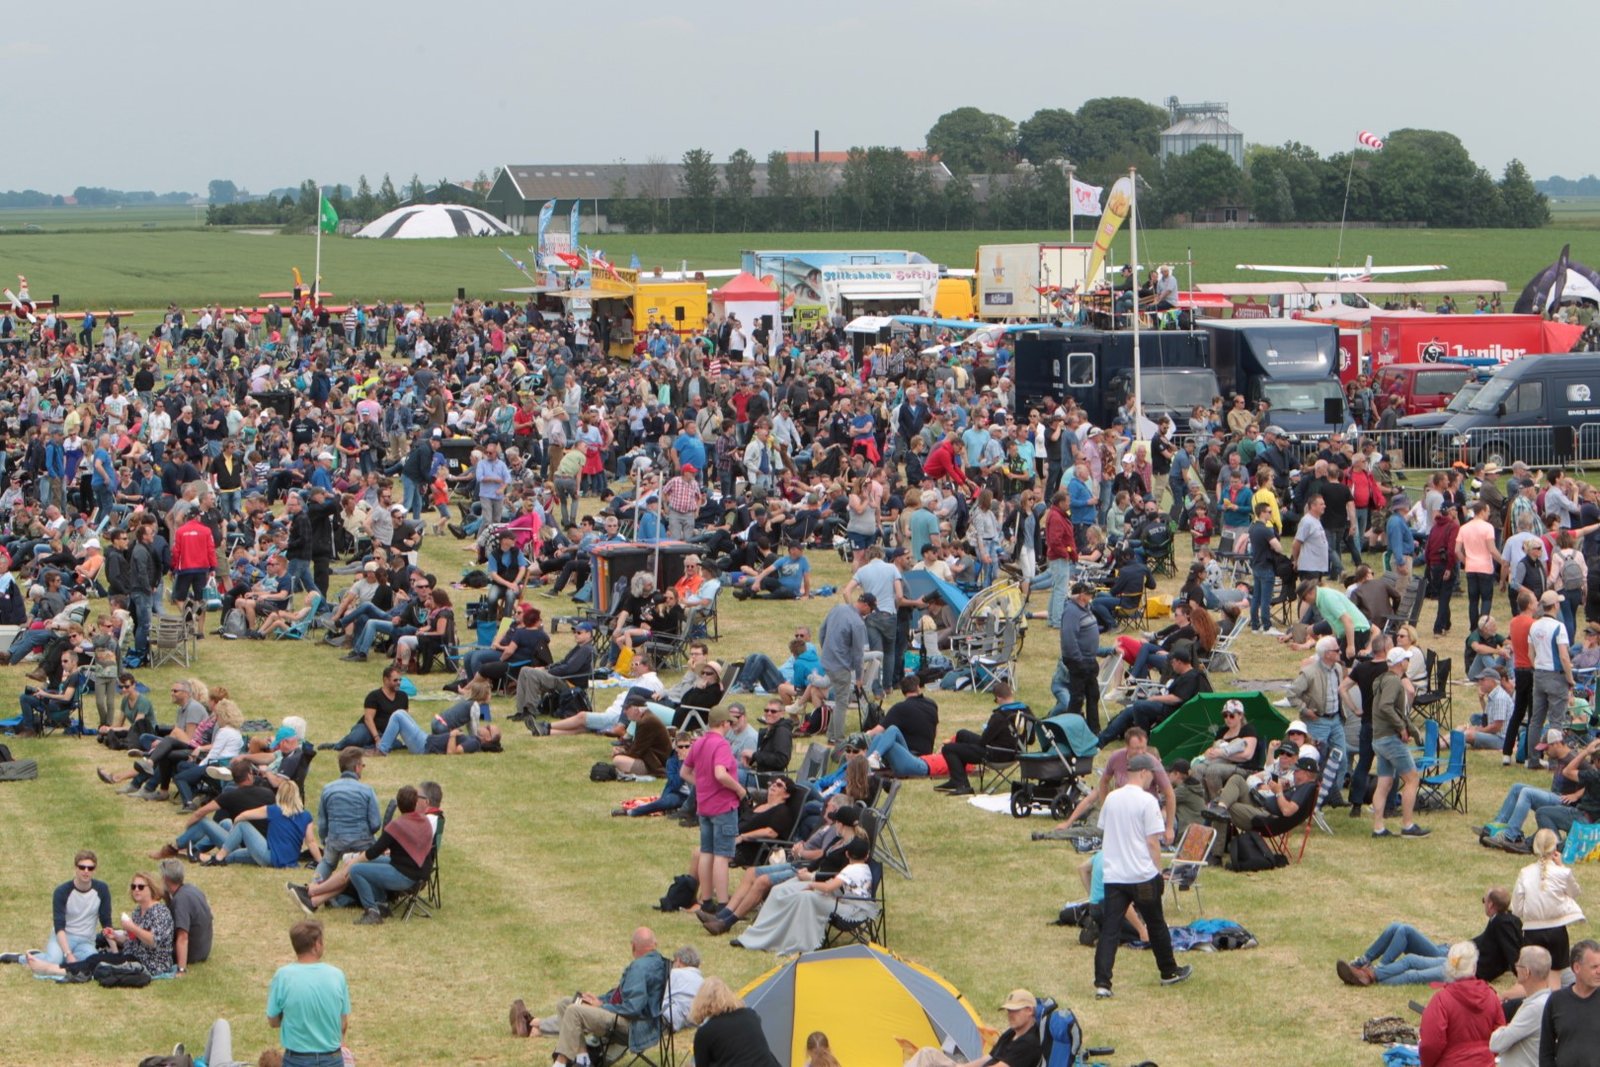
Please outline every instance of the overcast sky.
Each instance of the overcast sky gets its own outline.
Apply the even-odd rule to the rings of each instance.
[[[702,145],[716,154],[809,148],[816,127],[826,150],[871,143],[917,147],[943,111],[970,104],[1022,121],[1036,110],[1105,95],[1225,101],[1248,142],[1303,141],[1324,154],[1349,147],[1359,129],[1435,128],[1457,132],[1476,161],[1498,177],[1508,158],[1521,157],[1535,178],[1600,170],[1585,114],[1570,107],[1585,79],[1593,34],[1505,6],[1425,0],[1298,5],[1262,2],[1093,5],[994,0],[772,4],[700,0],[691,4],[450,2],[209,4],[187,1],[66,0],[10,21],[0,44],[11,113],[39,137],[12,138],[0,186],[66,192],[78,185],[201,192],[216,177],[259,191],[303,180],[354,182],[358,175],[461,179],[504,163],[641,161]],[[1108,20],[1120,9],[1129,17],[1114,30]]]

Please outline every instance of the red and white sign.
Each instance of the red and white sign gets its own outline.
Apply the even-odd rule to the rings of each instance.
[[[1494,359],[1503,364],[1530,353],[1549,351],[1541,317],[1537,315],[1415,315],[1373,316],[1368,326],[1374,369],[1396,363],[1432,363],[1455,359]]]
[[[1080,216],[1100,216],[1102,212],[1100,200],[1104,188],[1090,185],[1072,178],[1071,183],[1071,194],[1073,213]]]

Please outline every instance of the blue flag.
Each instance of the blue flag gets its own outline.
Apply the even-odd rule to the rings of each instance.
[[[636,252],[631,252],[629,268],[637,272],[641,269],[641,264]]]
[[[570,242],[569,249],[575,253],[579,247],[579,210],[581,202],[575,200],[572,206],[569,218],[569,226]]]

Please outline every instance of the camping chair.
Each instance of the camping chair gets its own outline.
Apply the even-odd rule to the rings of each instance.
[[[1233,647],[1240,635],[1247,629],[1249,621],[1247,614],[1241,613],[1228,630],[1219,635],[1211,651],[1200,655],[1200,666],[1213,676],[1222,673],[1237,675],[1239,671],[1239,662]]]
[[[1006,749],[988,748],[983,761],[977,765],[976,791],[983,794],[993,794],[999,792],[1002,786],[1008,788],[1017,771],[1020,755],[1036,744],[1038,720],[1026,706],[1018,706],[1011,716],[1011,732],[1014,743],[1013,747]]]
[[[192,630],[180,616],[158,615],[155,620],[150,633],[151,660],[149,666],[155,668],[167,664],[189,667],[196,657],[197,648]]]
[[[1109,704],[1120,703],[1126,701],[1128,663],[1118,650],[1104,657],[1100,666],[1098,680],[1102,703]]]
[[[1412,748],[1413,757],[1418,770],[1427,773],[1437,768],[1439,760],[1438,755],[1440,736],[1440,724],[1434,719],[1425,720],[1422,746]]]
[[[727,584],[719,579],[716,591],[709,605],[694,609],[686,614],[686,622],[689,630],[688,637],[693,638],[699,637],[710,640],[720,640],[719,604]]]
[[[1427,655],[1433,660],[1429,688],[1424,692],[1417,694],[1412,705],[1414,711],[1431,721],[1436,721],[1445,729],[1451,728],[1453,716],[1453,696],[1451,689],[1452,660],[1448,657],[1437,657],[1430,651]]]
[[[1275,830],[1273,821],[1258,817],[1252,821],[1251,829],[1261,834],[1263,838],[1271,849],[1291,864],[1301,862],[1309,839],[1314,817],[1318,809],[1318,794],[1313,790],[1311,801],[1300,811],[1286,821],[1278,822]],[[1300,831],[1299,849],[1291,854],[1296,829]]]
[[[829,917],[828,927],[822,948],[831,947],[847,940],[853,943],[886,945],[886,907],[883,864],[873,857],[867,861],[872,874],[870,893],[865,896],[842,894],[836,898],[833,911]],[[840,906],[847,902],[864,905],[869,913],[863,917],[854,919],[846,918],[840,914]]]
[[[390,902],[391,912],[402,921],[407,921],[415,912],[425,918],[432,918],[434,910],[442,908],[442,893],[440,853],[446,822],[446,815],[440,811],[435,825],[433,854],[427,874],[410,889],[400,894]]]
[[[656,1019],[659,1033],[656,1043],[640,1048],[634,1047],[631,1040],[632,1017],[617,1015],[608,1033],[596,1044],[588,1045],[590,1067],[671,1067],[676,1053],[671,1028],[661,1013],[661,1003],[665,997],[664,989],[650,999],[657,1012]],[[611,1051],[614,1047],[624,1050],[612,1056]]]
[[[827,774],[830,751],[827,746],[813,741],[808,747],[794,776],[796,784],[813,782]]]
[[[1421,606],[1425,598],[1423,594],[1425,579],[1420,576],[1413,576],[1400,592],[1400,602],[1395,611],[1384,623],[1383,632],[1393,637],[1407,623],[1414,624],[1420,614]]]
[[[289,625],[276,627],[269,636],[274,639],[303,640],[312,628],[314,621],[323,609],[325,602],[320,592],[311,592],[308,611],[299,619]]]
[[[1199,882],[1203,869],[1210,865],[1209,859],[1217,834],[1217,828],[1199,822],[1186,827],[1183,837],[1179,841],[1167,870],[1167,881],[1172,890],[1175,905],[1179,892],[1190,890],[1194,892],[1197,905],[1197,914],[1204,914]]]
[[[1135,604],[1129,604],[1121,599],[1112,610],[1112,617],[1121,630],[1142,630],[1148,626],[1147,611],[1147,592],[1142,590]]]
[[[1146,565],[1154,575],[1176,575],[1175,548],[1176,541],[1170,519],[1146,531],[1141,541],[1141,547]]]
[[[72,732],[74,715],[77,720],[76,732],[82,735],[85,731],[83,721],[83,702],[84,690],[89,681],[87,671],[79,670],[72,676],[63,680],[64,684],[72,685],[73,697],[60,707],[53,707],[42,712],[36,724],[40,736],[45,736],[57,729],[63,729]]]
[[[1419,805],[1425,804],[1430,807],[1449,808],[1463,814],[1467,813],[1467,783],[1466,760],[1467,747],[1464,730],[1451,730],[1450,735],[1448,761],[1444,771],[1422,777],[1418,800]]]
[[[989,653],[970,656],[970,662],[975,692],[990,692],[997,681],[1014,683],[1016,663],[1020,649],[1020,619],[991,616],[991,622],[996,638],[994,648]]]
[[[881,823],[879,834],[873,838],[874,844],[873,855],[886,865],[895,869],[905,877],[910,878],[909,864],[902,849],[891,820],[894,804],[904,782],[900,778],[886,782],[871,810],[875,811]]]

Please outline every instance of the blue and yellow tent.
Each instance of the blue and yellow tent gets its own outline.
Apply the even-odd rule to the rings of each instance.
[[[812,1031],[826,1032],[835,1057],[851,1067],[901,1067],[904,1057],[897,1039],[904,1038],[919,1046],[944,1047],[957,1062],[976,1060],[985,1056],[977,1015],[961,993],[940,976],[877,945],[853,945],[800,954],[754,980],[740,993],[747,1005],[758,1013],[769,1047],[781,1064],[805,1064],[805,1040]]]

